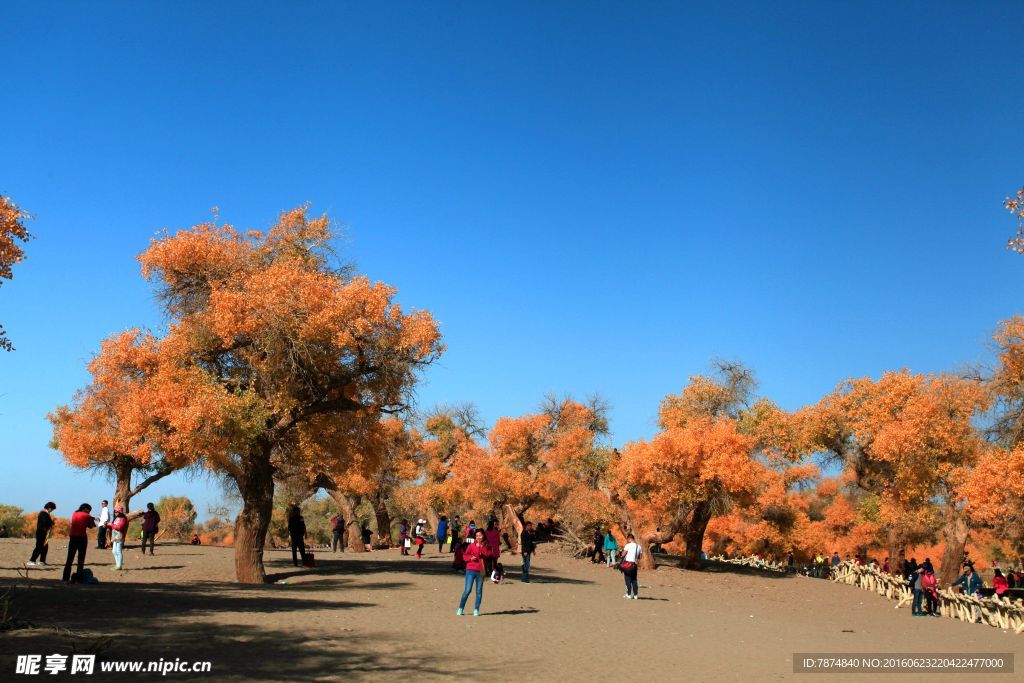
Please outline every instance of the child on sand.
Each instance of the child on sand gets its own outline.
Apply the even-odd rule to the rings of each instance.
[[[461,616],[469,595],[475,583],[475,599],[474,616],[479,616],[479,610],[482,603],[484,560],[491,556],[491,551],[486,541],[484,530],[477,530],[474,542],[466,547],[463,552],[463,557],[466,563],[465,587],[460,600],[456,616]]]

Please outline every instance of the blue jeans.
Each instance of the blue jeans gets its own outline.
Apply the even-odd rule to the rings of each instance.
[[[112,543],[112,551],[115,562],[115,566],[120,569],[123,565],[123,540],[114,540]]]
[[[529,582],[529,576],[532,554],[522,554],[522,582]]]
[[[631,570],[623,571],[625,582],[627,595],[638,595],[638,568],[634,566]]]
[[[483,578],[481,572],[476,570],[467,570],[465,574],[465,587],[459,603],[459,609],[464,609],[465,605],[474,583],[476,587],[475,598],[475,609],[479,610],[482,601],[483,585]]]
[[[924,591],[920,589],[914,589],[913,593],[912,614],[919,614],[923,613],[922,606],[922,601],[924,597]]]

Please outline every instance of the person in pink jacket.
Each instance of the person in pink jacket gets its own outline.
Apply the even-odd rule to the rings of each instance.
[[[466,546],[462,553],[466,565],[464,590],[461,596],[456,616],[461,616],[469,595],[475,583],[475,599],[474,616],[479,616],[479,612],[482,601],[483,585],[483,576],[485,561],[491,557],[491,550],[486,540],[485,531],[477,529],[475,535],[474,542]]]
[[[485,568],[486,574],[489,578],[495,567],[495,564],[500,556],[500,531],[497,527],[495,519],[489,520],[485,534],[486,542],[492,554],[485,563]]]

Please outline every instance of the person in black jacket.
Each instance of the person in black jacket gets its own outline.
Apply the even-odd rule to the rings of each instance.
[[[529,573],[532,557],[536,550],[536,538],[532,522],[527,521],[521,534],[520,543],[520,547],[522,559],[522,583],[530,583]]]
[[[300,562],[305,563],[306,550],[304,540],[306,533],[306,528],[299,506],[293,506],[288,520],[288,524],[293,562],[294,566],[299,566]]]
[[[38,564],[45,565],[48,548],[48,537],[54,525],[54,521],[51,514],[56,508],[55,502],[47,502],[38,514],[35,538],[36,543],[30,559],[27,563],[28,566],[35,566],[38,558]]]

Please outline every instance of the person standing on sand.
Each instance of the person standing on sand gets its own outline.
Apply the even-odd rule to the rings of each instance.
[[[106,499],[101,502],[101,509],[97,524],[98,529],[97,538],[97,549],[106,549],[107,530],[110,520],[108,504]]]
[[[487,575],[489,577],[495,568],[495,564],[500,556],[500,530],[498,529],[496,520],[492,518],[488,522],[485,537],[491,554],[485,564]]]
[[[426,541],[425,537],[426,533],[427,523],[425,519],[419,518],[414,528],[414,541],[416,545],[416,555],[417,559],[422,559],[423,548]]]
[[[627,599],[638,599],[638,562],[643,553],[640,545],[636,543],[634,535],[631,533],[627,535],[627,544],[624,546],[622,560],[620,568],[624,576],[626,587],[626,594],[623,596]]]
[[[400,555],[408,555],[408,549],[411,544],[409,537],[408,521],[404,519],[400,523],[399,527],[400,549]]]
[[[530,583],[530,570],[532,558],[536,550],[536,537],[532,522],[527,521],[521,534],[520,545],[522,560],[522,574],[521,579],[523,583]]]
[[[449,535],[451,539],[450,548],[450,553],[455,553],[457,547],[462,543],[461,532],[461,521],[459,515],[456,515],[451,523]]]
[[[115,563],[115,570],[121,570],[123,567],[123,553],[124,541],[128,527],[128,521],[121,506],[115,506],[113,518],[110,523],[111,535],[111,543],[112,551]]]
[[[340,550],[344,553],[344,545],[342,539],[342,532],[344,528],[344,522],[342,517],[340,514],[336,514],[329,519],[332,527],[332,550],[335,554]]]
[[[457,617],[462,615],[469,595],[475,583],[475,599],[474,616],[479,616],[479,612],[482,601],[484,561],[491,556],[490,547],[487,542],[485,532],[481,530],[476,530],[474,542],[465,547],[462,553],[466,566],[464,591],[461,596],[457,613]]]
[[[147,510],[143,514],[143,521],[142,530],[143,534],[142,541],[142,553],[144,556],[147,540],[149,543],[151,557],[155,552],[155,537],[159,530],[160,515],[155,509],[154,504],[151,502],[147,504]]]
[[[610,527],[604,537],[603,545],[606,556],[606,565],[609,569],[614,566],[616,562],[616,554],[618,550],[617,540],[611,530]]]
[[[54,521],[52,517],[52,513],[56,508],[56,504],[48,501],[38,515],[35,536],[35,545],[30,559],[27,563],[28,566],[36,566],[37,560],[40,565],[46,565],[49,535],[54,525]]]
[[[436,534],[436,536],[438,543],[439,553],[444,553],[443,547],[447,539],[449,527],[447,516],[442,515],[438,523]]]
[[[63,574],[63,582],[71,582],[71,569],[77,553],[77,577],[81,576],[83,571],[86,552],[88,544],[87,529],[96,527],[95,518],[91,514],[91,505],[84,502],[72,516],[69,533],[69,541],[67,558]]]
[[[305,563],[306,551],[304,539],[306,535],[306,526],[299,507],[293,505],[288,521],[288,528],[290,539],[290,543],[293,561],[293,565],[297,567]]]

